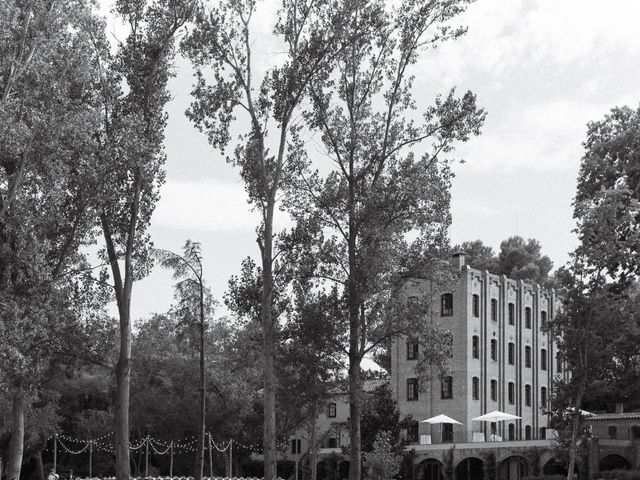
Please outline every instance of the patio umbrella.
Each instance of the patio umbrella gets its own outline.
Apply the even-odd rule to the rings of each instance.
[[[462,425],[462,423],[443,414],[441,414],[424,420],[420,423],[439,424],[452,424]],[[445,443],[444,442],[443,437],[443,429],[441,426],[441,442]]]
[[[521,418],[521,417],[496,410],[485,414],[475,418],[471,421],[492,422],[497,422],[511,420],[516,420]],[[495,468],[495,476],[496,480],[498,479],[498,471],[497,448],[497,442],[494,450]]]

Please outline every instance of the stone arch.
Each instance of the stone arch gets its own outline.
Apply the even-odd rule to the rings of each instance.
[[[529,475],[530,467],[528,459],[522,455],[516,454],[511,454],[501,459],[498,465],[498,480],[520,480]]]
[[[611,453],[601,458],[599,462],[599,471],[605,471],[617,469],[631,469],[631,463],[625,456],[615,453]]]
[[[483,460],[477,457],[467,457],[458,462],[455,468],[455,476],[456,480],[482,480],[484,476],[484,464]]]
[[[340,462],[339,461],[337,475],[338,480],[345,480],[349,478],[349,473],[350,463],[348,460],[344,460]]]
[[[443,480],[443,463],[439,460],[435,458],[428,458],[423,460],[417,465],[416,474],[416,480]]]

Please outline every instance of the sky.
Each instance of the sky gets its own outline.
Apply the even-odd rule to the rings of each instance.
[[[468,33],[459,40],[422,53],[415,68],[415,98],[419,108],[428,106],[438,92],[445,93],[454,86],[460,94],[470,89],[488,113],[481,135],[458,147],[454,156],[465,160],[454,167],[451,208],[453,221],[450,231],[452,244],[478,239],[498,250],[501,241],[515,234],[539,240],[556,268],[566,263],[577,241],[573,233],[572,204],[588,121],[599,120],[614,106],[628,105],[637,108],[640,100],[640,37],[637,33],[640,4],[637,0],[477,0],[456,22],[468,26]],[[239,272],[241,260],[248,256],[258,257],[255,230],[259,217],[251,212],[239,175],[191,124],[184,114],[189,105],[193,73],[186,60],[178,58],[170,88],[172,99],[167,108],[169,118],[166,134],[167,178],[150,227],[155,247],[178,251],[187,239],[201,242],[205,261],[205,276],[215,296],[221,299],[230,276]],[[172,300],[172,280],[169,272],[156,268],[149,277],[135,284],[132,303],[133,319],[168,310]],[[267,49],[260,58],[273,60],[279,47],[269,37],[276,9],[266,6],[257,18],[255,44]],[[122,31],[111,17],[107,26],[116,38]]]

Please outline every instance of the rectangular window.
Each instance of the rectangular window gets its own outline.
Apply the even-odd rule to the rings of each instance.
[[[472,297],[472,313],[473,317],[480,317],[479,295],[475,293]]]
[[[301,453],[301,440],[299,439],[293,439],[291,442],[291,446],[292,454],[296,455]]]
[[[327,444],[328,448],[337,448],[337,439],[335,438],[329,438]]]
[[[541,322],[541,326],[544,328],[545,325],[547,320],[547,312],[543,311],[540,312]]]
[[[511,341],[508,345],[508,362],[511,366],[515,364],[515,344]]]
[[[530,307],[526,307],[525,310],[525,328],[529,329],[533,328],[531,326],[531,309]]]
[[[493,321],[497,321],[497,300],[495,299],[491,299],[491,320]]]
[[[497,401],[497,381],[495,380],[491,380],[490,388],[491,398],[492,401]]]
[[[475,335],[472,338],[472,357],[476,359],[480,358],[479,357],[479,337]]]
[[[453,397],[452,392],[452,377],[450,376],[445,376],[441,381],[441,399],[450,399]]]
[[[472,399],[475,400],[479,400],[479,378],[477,377],[473,377],[472,380]]]
[[[541,349],[540,363],[541,369],[542,370],[546,371],[547,369],[547,350],[545,349]]]
[[[418,357],[418,342],[414,340],[407,340],[407,360],[416,360]]]
[[[529,385],[525,385],[525,405],[527,406],[531,406],[531,386]]]
[[[450,293],[446,293],[441,296],[441,316],[453,316],[453,295]]]
[[[508,321],[509,325],[514,325],[515,323],[515,307],[513,303],[509,303],[508,306]]]
[[[617,426],[609,426],[608,428],[609,438],[614,440],[617,439]]]
[[[490,347],[491,353],[490,351],[491,356],[491,360],[496,361],[497,361],[497,340],[493,339],[491,341]]]
[[[337,414],[337,412],[336,403],[329,403],[328,408],[328,417],[333,418],[335,418]]]
[[[508,400],[509,404],[514,404],[515,402],[515,385],[513,382],[509,382],[508,385]]]
[[[407,379],[407,400],[409,401],[413,401],[418,400],[418,382],[416,378],[411,378]]]
[[[557,354],[556,357],[556,372],[558,373],[562,373],[562,364],[561,359],[559,354]]]
[[[527,368],[531,368],[531,348],[530,346],[526,346],[525,349],[525,367]]]
[[[546,408],[547,404],[547,389],[546,387],[542,387],[541,390],[541,397],[540,395],[541,401],[541,405],[542,407]]]

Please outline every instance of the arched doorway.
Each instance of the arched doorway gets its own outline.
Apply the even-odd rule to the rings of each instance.
[[[317,480],[336,480],[337,476],[337,461],[330,459],[325,459],[317,464]]]
[[[529,468],[527,460],[523,457],[519,456],[511,456],[501,461],[499,465],[499,480],[521,480],[529,474]]]
[[[423,461],[418,465],[417,474],[418,480],[443,480],[442,470],[443,464],[439,460],[435,459],[428,459]]]
[[[567,475],[568,473],[565,463],[556,458],[552,458],[547,461],[543,467],[543,475]]]
[[[629,469],[630,465],[628,461],[622,456],[617,454],[611,454],[602,458],[599,463],[599,471],[605,471],[619,469]]]
[[[471,457],[463,460],[456,466],[455,471],[455,476],[456,480],[483,480],[484,465],[483,461],[477,458]]]
[[[338,480],[345,480],[349,478],[349,474],[350,462],[345,460],[345,461],[340,462],[338,468]]]

